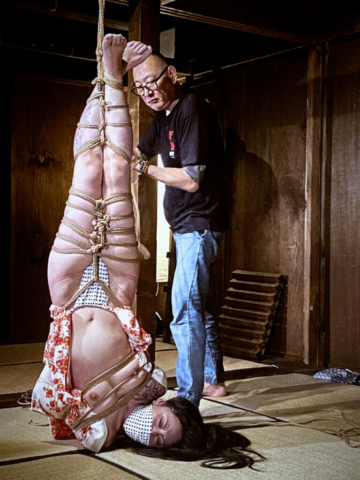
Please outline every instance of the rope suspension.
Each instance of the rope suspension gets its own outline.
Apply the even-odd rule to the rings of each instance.
[[[93,271],[90,281],[75,293],[63,308],[68,308],[91,284],[95,282],[100,284],[112,302],[119,307],[123,307],[110,289],[99,277],[99,258],[101,257],[120,262],[137,263],[138,259],[125,258],[102,253],[102,251],[110,246],[131,247],[138,247],[138,242],[107,242],[107,235],[116,234],[123,235],[136,234],[135,227],[120,227],[110,228],[110,221],[130,218],[134,216],[133,212],[119,216],[111,216],[105,213],[105,206],[115,202],[133,200],[130,192],[113,196],[106,199],[94,199],[71,186],[68,194],[85,199],[94,205],[94,209],[87,208],[67,201],[66,206],[77,209],[95,216],[93,223],[93,232],[89,233],[67,217],[63,217],[62,223],[89,242],[87,243],[59,233],[56,234],[57,238],[72,244],[78,247],[70,249],[66,248],[52,247],[55,252],[66,254],[91,254],[93,258]],[[126,151],[106,137],[106,127],[124,127],[131,126],[131,121],[106,123],[106,111],[115,108],[121,109],[129,107],[125,104],[107,104],[105,100],[105,85],[118,90],[124,90],[123,83],[105,73],[103,61],[104,20],[105,0],[99,0],[99,14],[96,55],[97,63],[97,76],[91,83],[97,85],[97,91],[88,99],[87,103],[95,99],[99,99],[100,125],[78,123],[79,128],[99,129],[99,136],[85,143],[75,154],[75,162],[81,154],[99,145],[103,150],[106,145],[121,157],[130,163],[130,157]]]

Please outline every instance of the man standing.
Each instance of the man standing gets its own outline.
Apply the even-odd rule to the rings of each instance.
[[[215,396],[226,396],[222,355],[217,323],[214,317],[210,292],[210,267],[216,257],[219,244],[228,225],[225,197],[224,158],[224,149],[217,117],[209,103],[191,93],[183,91],[177,80],[176,68],[168,64],[161,55],[154,53],[133,70],[134,82],[131,92],[140,96],[147,105],[158,113],[138,145],[133,160],[133,167],[140,173],[167,184],[164,202],[165,216],[171,228],[176,245],[176,255],[177,261],[172,288],[172,304],[174,320],[171,324],[171,331],[178,350],[177,372],[178,394],[198,406],[202,395]],[[149,164],[150,158],[161,153],[164,168]]]

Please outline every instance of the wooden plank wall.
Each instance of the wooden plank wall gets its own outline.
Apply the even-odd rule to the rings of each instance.
[[[288,286],[287,325],[279,325],[273,349],[301,359],[303,355],[302,337],[303,333],[304,252],[305,186],[305,152],[307,87],[306,83],[307,63],[307,53],[303,52],[295,58],[279,59],[262,65],[250,66],[226,74],[226,103],[225,126],[228,169],[227,178],[231,226],[226,238],[226,282],[230,279],[232,270],[241,269],[283,274],[288,276]]]
[[[208,98],[218,112],[227,152],[227,187],[231,225],[214,266],[213,287],[216,306],[219,311],[232,270],[239,269],[280,273],[288,275],[288,300],[287,323],[277,327],[275,351],[303,359],[304,295],[305,182],[306,172],[305,163],[308,55],[305,49],[293,57],[222,72],[221,81],[196,88],[195,92]],[[91,87],[86,85],[53,82],[49,79],[18,76],[13,78],[12,101],[12,272],[10,342],[32,342],[45,340],[48,333],[50,300],[48,292],[46,274],[47,258],[63,212],[72,173],[72,144],[75,127]],[[329,246],[328,295],[330,323],[329,342],[329,364],[360,368],[359,340],[360,336],[360,157],[359,113],[360,109],[359,74],[360,68],[360,39],[329,47],[325,141],[329,177],[328,208],[329,215],[325,239]]]
[[[219,83],[213,83],[196,88],[196,92],[208,98],[218,112],[226,145],[227,157],[227,185],[231,226],[227,233],[225,245],[214,265],[213,291],[218,312],[221,306],[231,273],[235,269],[257,270],[284,274],[288,276],[286,324],[276,325],[272,351],[305,359],[304,341],[309,335],[305,328],[317,330],[319,326],[315,317],[311,319],[312,325],[306,325],[304,307],[305,278],[306,198],[306,144],[307,112],[309,57],[305,50],[295,58],[270,61],[261,65],[243,67],[237,71],[223,72],[221,93],[219,97]],[[360,39],[329,46],[327,70],[325,74],[326,99],[323,150],[326,157],[322,183],[324,193],[317,192],[317,201],[311,207],[317,209],[318,223],[314,228],[320,230],[320,211],[324,213],[323,224],[324,259],[318,258],[318,271],[326,265],[321,292],[325,298],[314,298],[317,303],[322,302],[327,307],[322,310],[326,346],[308,344],[312,357],[316,357],[316,349],[321,355],[319,365],[342,366],[359,369],[360,307],[360,92],[359,84],[360,60]],[[317,342],[323,342],[318,331]],[[321,208],[320,197],[324,203]]]
[[[360,44],[360,39],[350,42],[331,46],[329,52],[328,111],[327,143],[328,157],[331,176],[329,239],[330,245],[330,306],[330,365],[360,369],[360,205]]]
[[[77,85],[52,81],[35,77],[15,76],[13,80],[12,97],[12,197],[11,202],[12,222],[11,255],[12,259],[11,292],[11,313],[9,341],[13,343],[27,343],[47,340],[50,319],[49,314],[50,299],[47,282],[47,262],[49,253],[62,216],[72,176],[73,163],[72,144],[76,126],[86,101],[92,89],[90,84],[83,82]]]
[[[221,125],[227,153],[227,188],[231,227],[227,232],[224,244],[214,265],[213,294],[218,313],[222,304],[232,271],[236,269],[281,273],[288,276],[288,324],[277,325],[271,350],[302,359],[303,351],[302,338],[303,332],[304,268],[305,188],[305,152],[307,85],[307,52],[303,52],[299,57],[277,60],[261,65],[244,67],[236,71],[229,71],[222,74],[222,81],[195,88],[194,92],[207,98],[217,111]]]

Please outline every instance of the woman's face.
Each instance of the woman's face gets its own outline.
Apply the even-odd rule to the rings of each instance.
[[[153,416],[152,433],[151,431],[149,446],[152,447],[157,447],[161,448],[168,447],[175,444],[181,440],[182,436],[182,427],[180,422],[169,407],[163,405],[164,401],[163,400],[159,400],[153,403]]]

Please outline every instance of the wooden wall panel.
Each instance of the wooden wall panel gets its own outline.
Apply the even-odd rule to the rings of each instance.
[[[360,203],[360,47],[360,40],[330,47],[329,56],[329,115],[327,120],[330,125],[328,129],[328,142],[331,159],[330,249],[330,364],[360,369]]]
[[[11,301],[10,342],[26,343],[47,340],[50,319],[49,314],[50,298],[47,282],[47,260],[58,226],[63,214],[66,199],[71,182],[73,165],[72,144],[77,123],[91,90],[91,86],[62,83],[31,77],[18,76],[13,79],[12,100],[12,202],[11,208],[12,222],[11,255],[12,262],[11,275],[12,296]]]
[[[156,236],[157,214],[157,202],[152,200],[157,198],[157,182],[143,175],[132,188],[132,193],[138,204],[140,216],[140,226],[138,234],[138,241],[146,247],[150,254],[150,258],[140,262],[139,281],[133,307],[135,311],[142,319],[144,329],[155,338],[156,330],[156,307],[155,303],[156,287]],[[129,41],[140,41],[151,46],[155,50],[159,50],[160,40],[160,0],[130,0],[131,13],[129,21]],[[154,119],[154,111],[147,107],[141,99],[131,94],[129,98],[129,103],[133,129],[133,142],[135,147]],[[155,359],[155,343],[148,348],[152,359]],[[132,85],[133,81],[132,70],[128,75],[128,84]],[[136,174],[132,180],[136,182]]]
[[[228,174],[229,207],[231,214],[231,228],[227,236],[226,253],[226,277],[228,282],[234,269],[241,269],[284,274],[288,276],[288,319],[286,341],[280,347],[280,352],[302,358],[303,352],[302,337],[303,333],[304,249],[305,171],[305,140],[307,91],[306,83],[307,59],[306,54],[294,59],[281,59],[265,64],[226,73],[226,115],[225,119]]]

